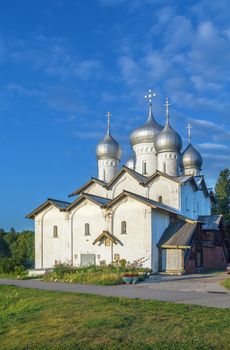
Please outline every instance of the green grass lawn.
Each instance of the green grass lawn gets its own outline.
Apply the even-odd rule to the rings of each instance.
[[[223,284],[224,287],[228,289],[230,289],[230,277],[226,279],[225,279],[222,284]]]
[[[40,291],[31,289],[23,289],[15,287],[0,286],[0,350],[13,349],[17,350],[24,349],[56,349],[60,350],[79,349],[117,349],[168,349],[172,350],[185,349],[191,350],[196,349],[229,349],[230,339],[230,310],[176,304],[153,301],[136,300],[69,293]]]

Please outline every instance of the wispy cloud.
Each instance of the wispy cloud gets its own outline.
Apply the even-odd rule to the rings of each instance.
[[[227,146],[222,144],[210,143],[202,143],[198,145],[200,146],[198,147],[208,150],[208,149],[211,150],[227,150],[230,148]]]
[[[97,139],[97,140],[101,138],[102,138],[103,135],[101,131],[75,131],[74,134],[75,137],[82,139]]]
[[[51,76],[56,76],[63,79],[78,78],[83,80],[94,79],[94,80],[100,78],[103,71],[103,66],[102,61],[95,57],[82,57],[77,52],[73,45],[66,39],[62,37],[54,37],[42,35],[32,35],[26,40],[16,39],[11,39],[10,43],[6,42],[0,42],[0,55],[2,60],[7,60],[13,63],[18,64],[18,63],[25,64],[31,69],[36,71],[40,71]]]
[[[44,97],[48,95],[44,91],[32,88],[23,87],[22,85],[14,83],[11,83],[7,85],[6,88],[9,92],[15,93],[26,96],[31,97]]]

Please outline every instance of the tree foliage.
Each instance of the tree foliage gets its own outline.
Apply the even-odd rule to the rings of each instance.
[[[227,168],[220,172],[220,173],[216,183],[215,188],[216,203],[213,203],[212,208],[212,213],[215,214],[219,214],[223,215],[223,219],[225,226],[227,232],[230,233],[230,169]]]
[[[0,229],[0,273],[10,273],[29,268],[32,268],[34,265],[34,232],[30,231],[24,231],[17,233],[13,228],[8,232],[6,232],[2,229]]]

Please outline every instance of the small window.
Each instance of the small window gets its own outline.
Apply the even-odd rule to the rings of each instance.
[[[121,224],[121,234],[126,234],[127,232],[127,228],[126,221],[122,221]]]
[[[160,204],[161,202],[162,204],[163,200],[162,196],[158,196],[158,200]]]
[[[57,225],[54,225],[53,228],[53,237],[56,238],[58,237],[58,229]]]
[[[189,210],[188,203],[188,197],[186,197],[186,210],[188,211]]]
[[[89,223],[86,223],[85,226],[85,236],[91,235],[90,234],[90,227]]]
[[[104,243],[105,241],[105,246],[110,246],[111,244],[111,240],[109,238],[105,238]]]
[[[142,171],[143,175],[146,175],[147,173],[147,164],[145,160],[142,164]]]
[[[166,163],[164,161],[163,166],[163,173],[166,173]]]

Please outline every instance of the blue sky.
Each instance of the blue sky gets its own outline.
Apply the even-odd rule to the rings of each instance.
[[[158,93],[153,103],[155,117],[160,123],[164,123],[164,99],[167,94],[171,102],[171,124],[181,135],[186,146],[186,126],[189,121],[192,125],[192,142],[199,150],[204,158],[203,173],[207,175],[207,184],[212,187],[220,170],[230,166],[230,18],[229,2],[225,1],[117,0],[89,0],[83,1],[67,0],[8,0],[0,3],[0,162],[1,166],[0,185],[0,226],[7,230],[12,226],[19,230],[33,227],[33,222],[25,219],[25,215],[40,204],[48,197],[67,200],[67,195],[91,177],[97,175],[95,152],[96,144],[104,134],[106,125],[105,115],[108,110],[112,112],[112,133],[122,145],[124,163],[130,152],[129,133],[146,119],[147,107],[144,96],[148,88]]]

